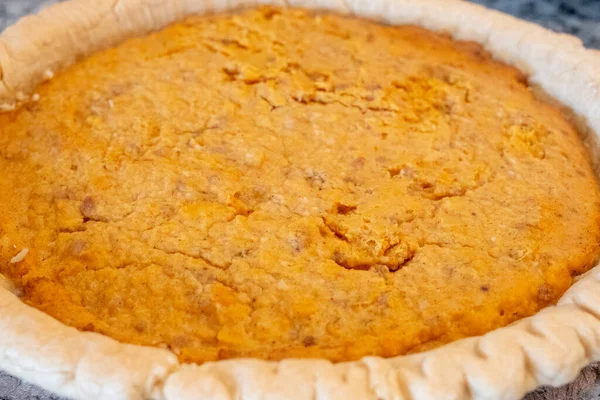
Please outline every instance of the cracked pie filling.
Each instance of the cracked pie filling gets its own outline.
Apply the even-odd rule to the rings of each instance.
[[[354,18],[290,9],[264,8],[187,19],[150,36],[137,38],[83,60],[38,88],[36,101],[0,115],[0,272],[11,280],[22,301],[79,330],[98,332],[126,343],[168,347],[183,361],[200,362],[236,357],[262,358],[319,357],[334,361],[353,360],[367,355],[392,356],[425,350],[464,337],[478,335],[530,315],[557,301],[578,275],[593,267],[600,253],[600,196],[588,156],[573,124],[557,108],[534,97],[522,72],[496,61],[478,45],[410,26],[390,27]]]

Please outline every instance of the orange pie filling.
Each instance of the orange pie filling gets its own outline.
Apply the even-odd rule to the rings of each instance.
[[[367,355],[393,356],[423,350],[457,339],[486,332],[532,314],[557,300],[579,274],[593,267],[600,253],[600,196],[588,156],[574,126],[558,109],[535,98],[521,72],[493,60],[481,47],[411,26],[391,27],[353,18],[289,9],[265,8],[189,19],[146,37],[132,40],[80,62],[38,89],[39,100],[0,117],[0,272],[14,282],[21,300],[80,330],[100,332],[125,343],[169,347],[184,361],[198,362],[244,356],[272,359],[288,357],[321,357],[335,361],[352,360]]]

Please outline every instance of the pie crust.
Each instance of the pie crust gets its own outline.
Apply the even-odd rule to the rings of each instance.
[[[0,368],[14,375],[71,398],[92,399],[242,399],[261,398],[310,399],[487,399],[518,398],[539,385],[560,385],[572,380],[588,362],[600,360],[600,266],[578,279],[556,306],[547,308],[534,316],[482,336],[458,341],[429,352],[387,359],[367,357],[359,361],[334,364],[324,360],[285,360],[278,362],[242,359],[206,363],[202,365],[180,365],[175,356],[166,350],[124,344],[95,333],[77,331],[22,303],[7,280],[0,278],[0,325],[4,333],[0,337]],[[37,99],[34,89],[39,83],[88,54],[114,45],[126,38],[147,33],[194,13],[205,13],[266,3],[324,9],[366,17],[392,24],[413,24],[437,31],[449,32],[454,38],[479,42],[500,60],[520,68],[534,84],[569,108],[576,116],[586,140],[593,150],[600,131],[600,59],[573,37],[552,33],[535,25],[461,1],[451,0],[290,0],[286,1],[214,0],[73,0],[50,7],[38,15],[25,18],[0,36],[0,109],[8,110],[25,101]],[[594,150],[595,171],[599,172],[598,153]]]

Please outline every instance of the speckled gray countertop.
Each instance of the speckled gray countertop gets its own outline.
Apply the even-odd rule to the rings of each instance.
[[[586,46],[593,48],[600,48],[600,0],[472,0],[473,2],[485,5],[537,23],[554,30],[579,36],[584,42]],[[600,400],[600,364],[595,364],[585,369],[577,380],[573,383],[564,387],[555,389],[541,389],[529,395],[526,400]],[[22,382],[15,378],[0,372],[0,400],[23,400],[28,399],[51,400],[62,400],[61,398]],[[35,12],[40,8],[62,0],[0,0],[0,31],[14,22],[23,15]]]

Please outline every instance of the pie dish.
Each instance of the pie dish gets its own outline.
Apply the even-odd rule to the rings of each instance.
[[[11,141],[0,142],[9,177],[3,180],[3,235],[4,285],[0,368],[73,398],[489,398],[516,398],[539,385],[566,383],[588,362],[599,359],[599,273],[591,267],[598,257],[598,190],[573,123],[592,152],[598,128],[597,56],[583,49],[578,41],[463,2],[307,2],[286,4],[359,16],[396,25],[412,24],[481,44],[499,60],[519,68],[521,72],[491,59],[478,45],[453,40],[417,27],[385,27],[361,19],[297,10],[266,9],[224,13],[254,3],[130,1],[92,3],[77,0],[57,5],[6,30],[1,42],[3,124]],[[297,54],[262,54],[252,33],[260,19],[280,21],[276,31],[281,40],[266,47]],[[167,104],[193,102],[194,119],[184,112],[152,121],[161,112],[146,106],[148,95]],[[104,127],[154,141],[149,152],[142,153],[140,144],[108,134],[109,142],[101,142]],[[184,19],[149,38],[135,39],[64,70],[76,60]],[[456,341],[507,324],[557,301],[575,276],[587,270],[554,306],[484,335]],[[179,174],[166,189],[164,159],[192,172]],[[503,105],[476,127],[488,133],[484,141],[471,126],[494,101]],[[230,166],[242,167],[252,186],[238,190],[222,187],[243,179],[231,172]],[[321,28],[338,39],[327,54],[327,43],[311,48]],[[474,234],[479,212],[484,214],[495,235]],[[187,322],[190,292],[202,312]],[[210,58],[199,54],[176,58],[201,42]],[[29,189],[39,173],[43,178],[34,193],[15,189],[22,180]],[[278,136],[283,131],[314,133],[308,140]],[[148,185],[167,205],[132,189]],[[230,40],[231,25],[249,34],[249,40]],[[48,198],[43,188],[56,182],[70,182]],[[571,110],[573,122],[562,116],[552,97]],[[352,56],[369,79],[352,75]],[[505,202],[486,202],[497,185]],[[102,175],[95,174],[94,150],[100,150]],[[388,214],[400,198],[407,215]],[[379,147],[362,135],[374,125]],[[143,204],[139,218],[124,197]],[[215,231],[214,241],[202,242],[202,229]],[[294,42],[297,26],[306,32],[307,40]],[[189,262],[195,276],[176,275]],[[345,323],[337,324],[324,310],[333,310]],[[265,276],[250,267],[257,256]],[[236,57],[236,51],[259,53],[251,58]],[[382,53],[361,59],[360,50]],[[189,193],[191,185],[205,181],[196,193]],[[463,151],[467,148],[481,147],[479,155]],[[127,170],[127,180],[110,171]],[[169,209],[180,195],[184,205]],[[398,148],[411,150],[394,160]],[[245,246],[266,237],[258,248]],[[434,61],[422,62],[428,50]],[[282,168],[273,167],[283,153]],[[312,272],[304,286],[298,280]],[[254,295],[248,281],[261,290]],[[215,13],[184,20],[188,15]],[[384,170],[381,180],[373,171]]]

